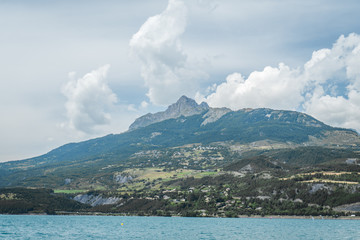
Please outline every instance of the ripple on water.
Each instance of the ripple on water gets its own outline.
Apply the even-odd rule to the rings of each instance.
[[[95,239],[169,239],[359,239],[360,233],[359,220],[322,220],[300,219],[269,219],[263,218],[257,219],[237,218],[196,218],[140,217],[102,216],[20,216],[0,215],[0,239]]]

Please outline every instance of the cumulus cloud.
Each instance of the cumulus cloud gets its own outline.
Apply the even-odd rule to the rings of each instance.
[[[233,109],[265,107],[279,109],[302,110],[331,125],[356,129],[360,131],[360,90],[360,36],[353,33],[346,37],[342,36],[335,42],[331,49],[322,49],[313,52],[311,59],[302,66],[295,69],[293,69],[281,62],[278,67],[265,67],[263,71],[253,72],[246,78],[239,73],[230,74],[226,79],[226,81],[217,86],[213,92],[198,100],[203,100],[209,103],[210,106],[219,107],[227,106]],[[202,96],[199,92],[196,96]]]
[[[107,124],[110,122],[111,116],[109,112],[110,108],[118,101],[116,96],[109,87],[106,81],[106,76],[110,65],[105,65],[84,75],[83,78],[75,79],[75,75],[73,72],[69,74],[70,81],[62,87],[62,92],[67,98],[66,106],[68,121],[66,124],[71,128],[78,130],[85,133],[93,133],[96,126]]]
[[[142,25],[137,33],[132,36],[130,43],[131,53],[139,59],[141,63],[141,75],[145,82],[146,87],[148,87],[148,91],[147,95],[152,103],[160,105],[165,105],[174,102],[179,97],[184,94],[193,96],[197,87],[195,79],[206,76],[200,71],[190,66],[188,58],[182,47],[180,39],[186,28],[187,12],[187,8],[183,1],[177,0],[169,0],[167,8],[161,13],[151,17]]]
[[[272,108],[287,109],[292,109],[302,101],[303,97],[298,89],[303,87],[303,82],[299,81],[299,71],[290,69],[289,67],[283,64],[279,64],[278,68],[266,67],[262,72],[252,72],[246,80],[240,73],[235,73],[231,74],[227,77],[225,82],[216,87],[215,92],[209,95],[206,99],[209,105],[217,107],[225,106],[236,109],[248,107],[254,108],[258,107],[271,106]]]
[[[341,35],[331,49],[324,49],[314,52],[311,60],[306,63],[304,67],[304,76],[308,79],[310,87],[314,90],[308,94],[308,99],[303,105],[306,112],[328,123],[338,126],[355,129],[360,132],[360,98],[360,35],[352,33],[347,37]]]

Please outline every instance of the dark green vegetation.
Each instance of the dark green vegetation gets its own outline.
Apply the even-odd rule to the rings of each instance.
[[[284,215],[335,215],[334,207],[345,204],[360,202],[359,188],[360,156],[360,138],[355,131],[330,127],[305,114],[291,111],[280,111],[268,109],[245,109],[234,112],[227,109],[198,108],[194,109],[195,103],[185,97],[163,113],[151,115],[151,123],[142,120],[137,122],[137,127],[125,133],[107,136],[78,143],[67,144],[39,157],[20,161],[0,163],[0,180],[1,194],[0,208],[3,213],[81,211],[147,215],[214,216],[263,215],[275,214]],[[57,189],[54,194],[51,190],[29,189],[24,187]],[[93,206],[77,204],[71,198]],[[25,197],[39,194],[44,197]],[[162,122],[155,122],[158,117]],[[141,124],[151,124],[142,127]],[[174,114],[179,117],[171,118]]]
[[[55,195],[52,190],[48,189],[38,189],[16,188],[4,188],[0,190],[0,213],[15,214],[35,213],[40,214],[38,213],[54,214],[58,211],[73,211],[71,212],[82,210],[89,208],[89,206],[69,199],[60,195]]]
[[[126,213],[144,215],[169,215],[192,216],[220,216],[235,217],[239,215],[325,215],[332,216],[337,214],[331,208],[335,206],[352,202],[359,198],[360,194],[348,194],[355,188],[340,187],[332,186],[334,190],[330,190],[320,187],[316,192],[311,192],[312,187],[310,185],[298,183],[292,180],[284,182],[284,181],[264,179],[262,175],[256,176],[248,176],[240,179],[231,175],[223,175],[215,177],[206,177],[199,179],[189,178],[185,180],[175,181],[171,181],[165,184],[174,188],[171,190],[142,191],[130,196],[137,196],[133,199],[123,199],[119,205],[105,205],[94,208],[95,211]]]

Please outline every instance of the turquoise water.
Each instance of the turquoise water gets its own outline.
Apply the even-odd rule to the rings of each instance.
[[[201,218],[159,217],[133,217],[111,216],[47,216],[11,215],[0,215],[0,239],[103,239],[101,240],[110,239],[360,239],[360,220],[333,220],[289,219],[271,219],[263,218],[259,219],[243,218]]]

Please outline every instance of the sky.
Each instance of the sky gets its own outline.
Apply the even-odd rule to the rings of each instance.
[[[102,1],[90,0],[56,0],[52,1],[40,0],[0,0],[0,162],[23,159],[41,155],[68,142],[77,142],[114,133],[123,133],[136,118],[150,112],[162,111],[184,94],[200,102],[205,101],[212,107],[227,107],[233,110],[262,107],[305,112],[332,126],[350,128],[360,132],[360,2],[356,0],[337,1],[331,0],[285,0],[156,0],[152,1],[140,0],[127,1],[109,0]]]

